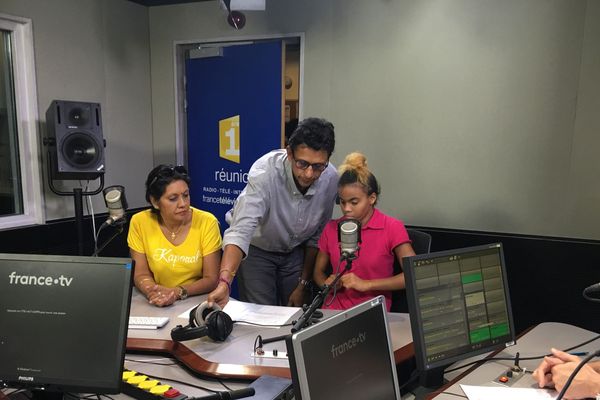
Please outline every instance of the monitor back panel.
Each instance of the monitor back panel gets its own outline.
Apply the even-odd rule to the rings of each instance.
[[[400,399],[394,358],[388,328],[385,300],[382,295],[335,315],[328,319],[294,334],[286,340],[296,400],[336,398],[349,400],[358,399],[381,400]]]

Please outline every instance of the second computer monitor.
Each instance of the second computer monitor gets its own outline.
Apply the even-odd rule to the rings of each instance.
[[[391,345],[384,296],[379,296],[341,312],[319,323],[295,333],[286,339],[286,343],[296,400],[327,399],[364,400],[399,400],[400,396],[394,356]]]
[[[444,251],[405,258],[403,264],[406,280],[406,288],[417,367],[422,374],[422,384],[432,387],[441,385],[444,367],[459,360],[501,348],[514,343],[515,335],[504,258],[501,243]]]

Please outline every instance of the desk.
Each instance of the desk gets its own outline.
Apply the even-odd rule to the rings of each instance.
[[[206,296],[197,296],[180,301],[169,307],[161,308],[150,305],[142,294],[133,289],[130,315],[149,316],[169,316],[170,320],[166,327],[156,330],[128,330],[127,351],[134,352],[166,354],[175,358],[192,370],[202,375],[217,378],[255,379],[263,375],[271,375],[290,378],[289,362],[283,359],[256,358],[251,356],[256,336],[260,334],[264,338],[279,336],[290,332],[291,327],[275,328],[263,328],[239,324],[235,324],[231,335],[222,343],[215,342],[207,337],[178,343],[171,340],[169,331],[177,325],[186,325],[187,321],[177,317],[182,313],[205,300]],[[388,317],[396,364],[400,364],[414,357],[409,315],[392,313]],[[277,349],[285,352],[285,343],[282,341],[265,345],[264,349]],[[300,310],[292,319],[296,319],[301,314]]]
[[[563,349],[571,347],[597,336],[594,332],[570,325],[561,323],[548,322],[537,325],[518,340],[516,345],[499,352],[495,357],[514,357],[518,351],[521,357],[537,356],[549,353],[551,347]],[[454,377],[450,376],[452,380],[437,391],[429,395],[428,399],[444,400],[449,399],[456,400],[456,395],[465,396],[459,385],[461,384],[487,386],[497,385],[492,381],[514,364],[510,361],[490,361],[479,366],[468,370]],[[513,387],[530,387],[534,388],[538,387],[531,374],[526,374],[515,383]],[[592,352],[600,348],[600,341],[595,341],[577,349],[577,351],[583,351]],[[541,360],[521,361],[520,366],[532,371],[542,361]],[[456,363],[453,367],[466,363]]]

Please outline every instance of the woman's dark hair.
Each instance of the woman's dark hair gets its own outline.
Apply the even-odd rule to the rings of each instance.
[[[300,145],[305,145],[316,151],[325,150],[329,158],[334,151],[335,143],[334,127],[333,124],[322,118],[308,118],[301,121],[296,128],[289,139],[289,145],[293,153]]]
[[[158,199],[163,195],[168,185],[175,181],[182,180],[189,186],[191,181],[186,168],[182,166],[174,166],[170,164],[161,164],[151,170],[148,176],[145,184],[146,190],[146,201],[151,204],[151,198]],[[153,206],[151,211],[158,213],[158,211]]]
[[[368,168],[366,158],[363,154],[356,152],[348,154],[343,163],[338,169],[340,176],[338,183],[338,187],[358,183],[364,188],[368,196],[374,193],[379,197],[380,191],[380,187],[375,177]]]

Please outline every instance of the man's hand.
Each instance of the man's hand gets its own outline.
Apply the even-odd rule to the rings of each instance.
[[[584,365],[579,371],[571,383],[565,394],[564,398],[569,399],[582,399],[590,397],[595,397],[600,391],[600,375],[590,365]],[[560,392],[564,387],[566,382],[580,362],[579,357],[554,349],[552,349],[553,356],[563,362],[557,363],[551,368],[551,374],[555,389]]]
[[[299,284],[290,295],[287,306],[301,307],[305,302],[306,296],[306,291],[304,290],[304,286]]]
[[[229,300],[229,287],[225,283],[220,281],[215,289],[211,292],[209,294],[207,298],[208,307],[212,307],[214,303],[218,304],[222,309],[226,305]]]
[[[560,392],[564,387],[566,382],[574,370],[580,363],[579,357],[560,351],[556,349],[552,349],[552,356],[546,357],[534,372],[533,375],[540,387],[553,387]],[[584,365],[578,373],[565,393],[564,399],[583,399],[589,397],[595,397],[597,393],[600,393],[600,374],[588,365]]]

